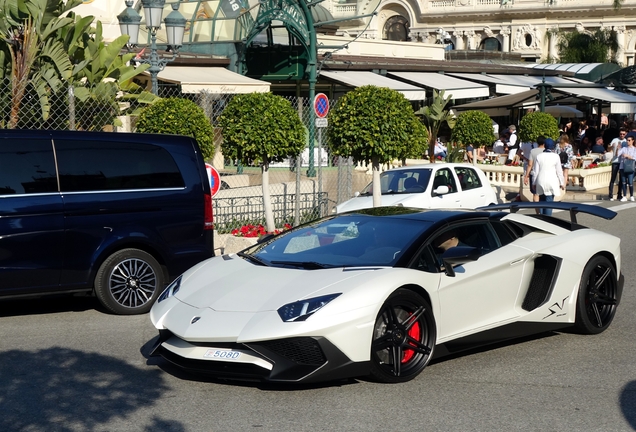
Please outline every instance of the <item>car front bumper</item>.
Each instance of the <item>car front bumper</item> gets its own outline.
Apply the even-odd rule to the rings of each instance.
[[[336,380],[368,375],[370,371],[370,362],[354,362],[327,339],[323,337],[299,337],[244,343],[194,343],[186,341],[165,330],[161,330],[159,339],[152,351],[152,355],[160,355],[174,365],[189,372],[224,379],[251,381],[302,383],[310,383]]]

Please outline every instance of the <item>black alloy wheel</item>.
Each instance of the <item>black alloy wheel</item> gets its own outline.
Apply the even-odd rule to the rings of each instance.
[[[603,256],[596,256],[588,262],[582,274],[577,302],[577,311],[575,327],[578,332],[584,334],[598,334],[608,328],[614,317],[619,300],[618,283],[615,269],[610,260]]]
[[[415,378],[426,366],[431,358],[436,340],[436,329],[434,317],[430,306],[424,298],[412,291],[405,289],[398,289],[388,298],[382,307],[376,319],[371,346],[371,377],[380,382],[392,383],[405,382]]]

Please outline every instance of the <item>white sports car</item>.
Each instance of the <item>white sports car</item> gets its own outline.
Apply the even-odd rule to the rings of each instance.
[[[612,323],[622,290],[620,241],[617,237],[576,224],[576,212],[583,212],[610,219],[617,214],[605,208],[568,203],[510,203],[477,210],[425,210],[400,207],[382,207],[326,217],[266,239],[240,253],[216,257],[200,263],[180,276],[160,296],[149,314],[160,335],[152,352],[185,369],[222,378],[287,382],[310,382],[365,376],[383,382],[404,382],[416,377],[432,358],[515,337],[570,327],[584,334],[601,333]],[[553,217],[517,213],[518,208],[534,208],[543,206],[569,210],[573,220],[569,222]]]
[[[454,208],[475,208],[498,203],[497,197],[484,172],[476,166],[462,163],[436,163],[431,164],[408,166],[391,169],[380,174],[382,206],[394,206],[398,205],[406,207],[447,209]],[[369,183],[364,189],[353,198],[336,206],[335,212],[340,213],[373,207],[373,184]]]

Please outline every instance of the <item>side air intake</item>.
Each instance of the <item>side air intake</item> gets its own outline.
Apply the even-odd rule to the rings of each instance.
[[[528,291],[522,304],[522,308],[527,311],[531,311],[547,302],[553,289],[561,260],[549,255],[544,255],[535,259],[534,268]]]

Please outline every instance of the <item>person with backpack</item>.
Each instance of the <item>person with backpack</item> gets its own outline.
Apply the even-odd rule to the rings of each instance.
[[[567,188],[568,180],[568,171],[573,168],[573,161],[575,158],[573,147],[570,142],[569,136],[567,134],[563,134],[559,139],[558,145],[555,152],[559,155],[561,163],[564,179],[564,183]]]

